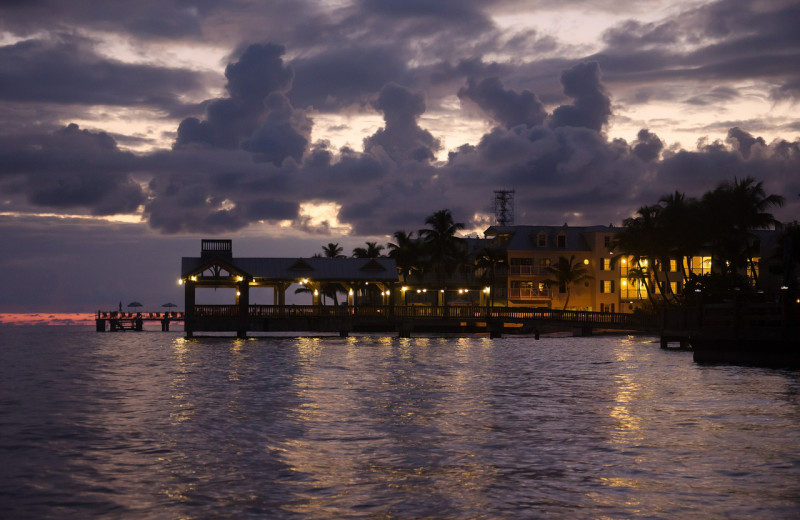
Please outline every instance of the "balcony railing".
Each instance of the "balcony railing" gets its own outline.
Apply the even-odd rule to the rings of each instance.
[[[529,300],[540,299],[551,299],[551,291],[548,289],[540,290],[537,288],[508,288],[508,295],[509,299]]]
[[[511,265],[509,268],[509,274],[513,276],[545,276],[550,274],[545,266],[533,265]]]

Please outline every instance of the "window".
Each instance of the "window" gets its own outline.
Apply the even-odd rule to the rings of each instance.
[[[540,258],[539,261],[539,273],[537,274],[547,274],[547,269],[551,264],[551,260],[548,258]]]
[[[557,247],[560,248],[566,248],[566,235],[564,234],[559,234],[557,237]]]
[[[677,272],[678,269],[677,264],[677,260],[673,259],[670,259],[669,262],[669,271],[672,272]]]
[[[604,271],[610,271],[612,270],[611,263],[611,259],[609,258],[602,258],[601,261],[601,270]]]
[[[533,258],[510,258],[511,275],[529,275],[533,274]]]
[[[601,293],[610,294],[614,293],[615,291],[615,285],[614,280],[605,280],[601,281]]]
[[[547,237],[546,233],[543,231],[538,234],[537,239],[537,247],[546,247],[547,243]]]
[[[604,247],[606,248],[610,248],[611,242],[611,236],[604,236]]]

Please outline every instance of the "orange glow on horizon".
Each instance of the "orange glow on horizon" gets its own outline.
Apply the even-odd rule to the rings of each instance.
[[[0,313],[0,325],[46,325],[50,326],[57,325],[93,325],[95,318],[94,313]]]

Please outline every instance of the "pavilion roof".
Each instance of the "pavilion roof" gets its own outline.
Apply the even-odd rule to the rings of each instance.
[[[229,258],[225,259],[182,257],[181,273],[183,277],[199,273],[215,264],[230,268],[238,274],[247,275],[254,279],[284,281],[292,281],[305,278],[316,281],[373,281],[390,282],[399,280],[395,260],[390,258],[363,259],[359,258],[329,258],[321,257],[299,258]]]

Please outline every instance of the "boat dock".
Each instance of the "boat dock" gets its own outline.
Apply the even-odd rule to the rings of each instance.
[[[112,331],[110,332],[125,331],[142,331],[145,322],[161,322],[161,331],[169,331],[171,322],[184,322],[184,312],[129,312],[107,311],[97,311],[96,316],[96,331],[101,332]]]

